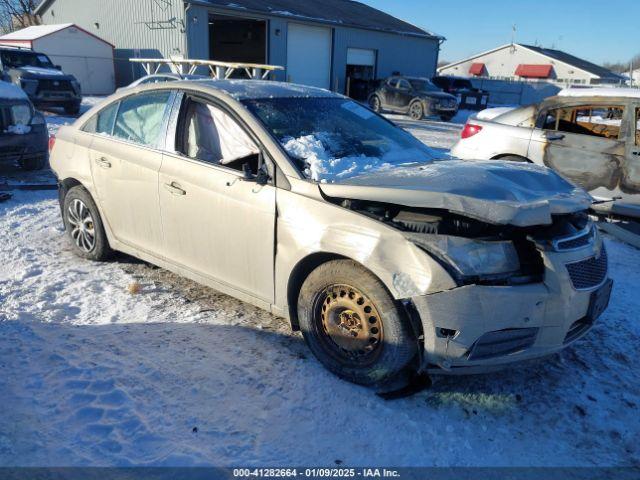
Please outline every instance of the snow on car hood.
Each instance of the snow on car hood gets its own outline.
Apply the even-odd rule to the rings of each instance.
[[[411,207],[441,209],[494,224],[508,224],[521,227],[552,224],[552,215],[572,213],[588,209],[594,200],[589,194],[568,182],[550,169],[534,165],[499,161],[477,161],[444,160],[418,166],[395,167],[362,174],[337,183],[320,185],[321,192],[330,197],[374,201]]]

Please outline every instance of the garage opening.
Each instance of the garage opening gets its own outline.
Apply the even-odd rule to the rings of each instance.
[[[346,81],[346,95],[352,98],[363,101],[367,99],[375,79],[376,75],[376,51],[367,49],[349,48],[347,52]]]
[[[210,41],[209,58],[217,61],[267,64],[267,22],[263,20],[258,20],[220,16],[209,16],[209,37]],[[241,76],[245,72],[238,72]]]

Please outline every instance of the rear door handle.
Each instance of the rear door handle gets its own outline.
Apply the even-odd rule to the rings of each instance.
[[[547,134],[546,137],[546,139],[550,141],[554,141],[563,140],[565,137],[565,135],[561,134]]]
[[[107,169],[111,168],[112,166],[111,162],[104,157],[99,157],[101,158],[96,159],[96,163],[102,168]]]
[[[169,184],[165,184],[165,189],[171,193],[171,194],[179,196],[184,196],[188,193],[185,190],[180,187],[180,185],[175,182],[173,182]]]

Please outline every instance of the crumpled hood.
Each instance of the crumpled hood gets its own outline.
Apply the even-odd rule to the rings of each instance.
[[[349,178],[335,184],[321,184],[320,188],[327,197],[366,200],[422,208],[442,209],[489,223],[519,226],[547,225],[552,223],[552,215],[572,213],[588,209],[594,200],[589,194],[565,180],[550,169],[531,164],[497,161],[479,161],[441,160],[426,165],[403,167],[392,167]]]

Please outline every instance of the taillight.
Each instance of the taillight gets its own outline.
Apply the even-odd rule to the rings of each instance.
[[[50,135],[48,143],[48,148],[50,153],[52,151],[55,145],[56,138],[55,135]]]
[[[461,134],[461,139],[466,139],[472,137],[477,134],[482,130],[482,126],[467,123],[464,128]]]

